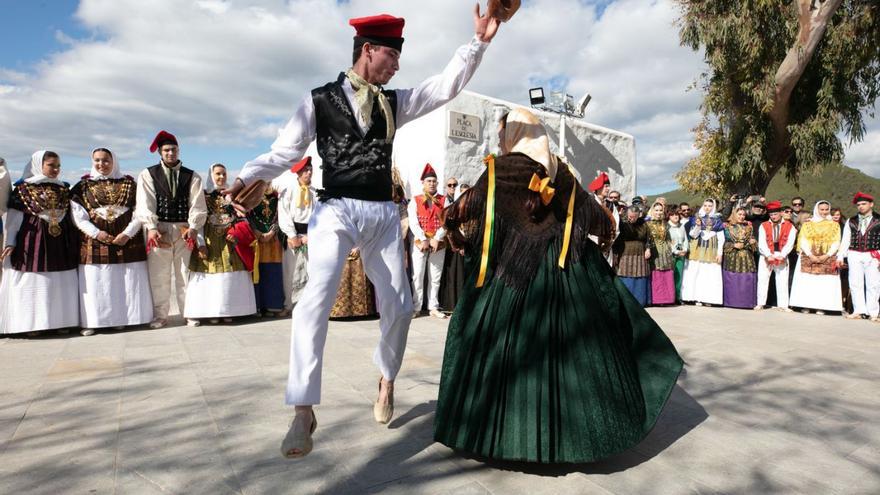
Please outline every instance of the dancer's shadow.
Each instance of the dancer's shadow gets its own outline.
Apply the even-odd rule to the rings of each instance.
[[[436,400],[432,400],[417,405],[402,415],[394,419],[388,426],[389,429],[397,429],[418,418],[435,412],[437,402]]]

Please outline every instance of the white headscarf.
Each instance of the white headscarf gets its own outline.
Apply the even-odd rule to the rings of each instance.
[[[503,138],[503,148],[511,153],[516,152],[523,153],[533,160],[543,165],[551,182],[555,181],[558,165],[556,157],[550,152],[549,141],[545,128],[538,118],[531,112],[523,108],[518,107],[510,111],[506,119]]]
[[[113,153],[108,151],[109,153],[112,166],[109,175],[102,175],[93,164],[91,169],[90,178],[93,180],[114,179],[118,179],[122,177],[117,160]],[[93,156],[100,149],[104,152],[104,149],[98,148],[94,148],[90,156]]]
[[[831,220],[830,214],[824,217],[819,215],[819,206],[822,204],[826,204],[830,206],[830,202],[823,200],[819,200],[814,206],[813,215],[811,219],[812,222],[819,222],[825,220]]]
[[[213,169],[217,166],[222,166],[226,169],[225,165],[218,163],[213,163],[209,168],[207,178],[205,181],[205,192],[209,194],[215,191],[217,187],[214,182],[213,175]],[[228,184],[228,177],[227,182]]]
[[[30,161],[25,166],[21,179],[30,184],[37,184],[47,182],[59,185],[64,185],[63,181],[59,178],[51,179],[42,174],[42,170],[43,158],[47,151],[45,150],[39,150],[32,154]]]

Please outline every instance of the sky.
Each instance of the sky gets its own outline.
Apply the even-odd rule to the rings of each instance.
[[[122,169],[133,174],[158,160],[147,148],[159,128],[175,132],[181,143],[181,157],[187,166],[203,173],[212,162],[224,162],[234,172],[245,162],[268,150],[278,130],[307,91],[332,79],[350,65],[351,35],[348,18],[387,12],[407,18],[401,69],[389,87],[409,87],[440,71],[458,47],[473,36],[472,0],[419,1],[393,0],[79,0],[0,0],[0,156],[5,157],[13,176],[19,175],[33,150],[50,148],[61,153],[65,179],[74,180],[88,171],[90,149],[110,147],[120,159]],[[675,21],[679,14],[673,0],[527,0],[510,23],[503,25],[467,90],[526,105],[530,86],[563,89],[577,98],[588,92],[593,96],[585,120],[636,136],[639,194],[651,194],[677,188],[673,176],[694,154],[692,129],[699,121],[700,93],[687,90],[706,68],[700,55],[679,45]],[[870,119],[865,140],[847,148],[846,164],[880,178],[880,119]]]

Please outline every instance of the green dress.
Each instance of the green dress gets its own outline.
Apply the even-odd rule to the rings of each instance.
[[[523,208],[530,177],[541,166],[524,155],[513,154],[497,157],[494,236],[486,282],[482,289],[475,286],[479,272],[488,179],[486,172],[447,216],[447,232],[463,232],[461,241],[466,249],[464,289],[449,324],[434,429],[435,440],[455,449],[490,458],[548,463],[593,462],[638,445],[654,425],[677,380],[683,363],[671,342],[617,278],[596,245],[586,237],[591,233],[606,238],[610,230],[609,214],[577,185],[572,234],[565,270],[558,267],[567,207],[575,179],[563,166],[558,173],[549,215],[537,222]]]

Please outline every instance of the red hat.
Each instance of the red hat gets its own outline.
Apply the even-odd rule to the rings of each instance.
[[[782,210],[782,205],[780,201],[770,201],[766,206],[768,214],[769,213],[778,212]]]
[[[861,201],[863,201],[874,202],[874,198],[870,195],[865,193],[859,192],[857,192],[853,198],[852,203],[854,205]]]
[[[427,178],[432,177],[437,178],[437,175],[430,163],[427,163],[424,169],[420,180],[424,180]]]
[[[588,186],[589,191],[596,192],[602,189],[605,184],[610,184],[610,180],[608,176],[605,172],[601,172]]]
[[[290,170],[294,173],[298,174],[306,167],[311,165],[311,156],[307,156],[292,166]]]
[[[165,130],[161,130],[156,136],[153,141],[150,147],[150,151],[151,153],[155,152],[162,146],[166,144],[171,144],[178,145],[178,143],[175,136]]]
[[[386,14],[349,19],[349,24],[354,27],[356,31],[355,42],[356,46],[362,45],[365,41],[375,45],[387,46],[397,50],[401,50],[404,39],[402,38],[403,28],[406,20]]]

